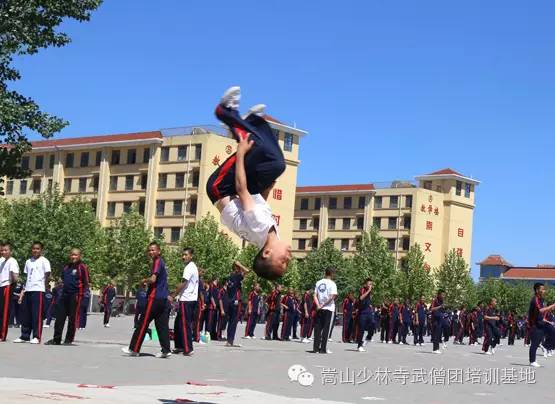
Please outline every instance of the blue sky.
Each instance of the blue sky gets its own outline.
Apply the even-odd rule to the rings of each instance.
[[[478,188],[473,245],[473,264],[491,253],[500,253],[515,265],[555,264],[553,227],[555,223],[550,207],[555,198],[554,169],[555,44],[554,3],[549,1],[524,2],[471,0],[462,2],[432,1],[246,1],[225,2],[185,1],[107,0],[86,24],[68,23],[63,26],[73,39],[73,44],[16,61],[24,77],[14,87],[38,101],[43,108],[72,122],[59,136],[77,136],[138,131],[216,122],[211,111],[225,87],[238,84],[243,88],[243,108],[263,101],[271,115],[311,132],[302,142],[299,184],[352,183],[407,179],[448,166],[483,182]]]

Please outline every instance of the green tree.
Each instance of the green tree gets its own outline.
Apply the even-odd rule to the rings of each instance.
[[[402,260],[401,265],[401,269],[398,274],[398,284],[397,288],[400,292],[399,296],[404,299],[408,299],[414,303],[422,294],[427,301],[432,299],[434,292],[434,280],[432,275],[425,267],[425,257],[419,245],[416,244],[410,248],[408,253]]]
[[[530,301],[532,297],[533,293],[532,284],[528,282],[522,281],[512,283],[507,283],[507,305],[506,310],[511,311],[518,315],[523,315],[527,313]]]
[[[474,284],[470,275],[468,266],[464,259],[456,254],[455,250],[451,250],[448,254],[445,255],[445,259],[435,274],[437,281],[437,286],[445,291],[445,304],[452,308],[457,308],[462,305],[467,303],[465,299],[465,295],[470,292]]]
[[[73,19],[81,22],[89,20],[91,12],[100,6],[101,0],[31,0],[27,1],[13,0],[2,0],[0,4],[0,142],[11,147],[0,147],[0,194],[2,193],[1,180],[4,176],[11,178],[19,178],[29,175],[28,171],[20,166],[21,156],[30,149],[30,144],[24,131],[28,130],[36,132],[47,139],[67,125],[66,121],[41,111],[35,102],[13,90],[8,90],[8,83],[21,79],[19,72],[12,66],[13,56],[31,55],[37,53],[40,49],[52,46],[61,47],[70,42],[70,38],[65,34],[56,30],[64,20]]]
[[[329,267],[334,267],[338,270],[336,277],[341,277],[341,272],[344,267],[345,261],[340,251],[334,247],[333,240],[327,239],[320,244],[319,248],[310,252],[300,264],[299,267],[301,276],[299,286],[302,290],[313,289],[317,281],[323,278],[325,269]]]

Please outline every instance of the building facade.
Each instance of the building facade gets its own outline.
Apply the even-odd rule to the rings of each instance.
[[[469,263],[471,257],[473,214],[475,206],[475,187],[480,183],[449,168],[418,177],[415,182],[394,181],[386,186],[370,184],[322,186],[305,186],[297,187],[293,228],[293,248],[295,256],[302,259],[311,249],[315,249],[320,241],[330,238],[334,241],[335,246],[350,255],[355,251],[358,238],[373,226],[377,227],[381,236],[386,239],[389,247],[399,262],[413,244],[419,244],[425,254],[426,264],[428,268],[437,268],[443,261],[444,256],[453,249]]]
[[[89,200],[102,226],[110,227],[113,221],[134,206],[157,235],[163,235],[166,241],[175,242],[182,236],[184,227],[209,213],[219,220],[219,212],[212,204],[205,191],[207,180],[217,166],[222,164],[236,149],[236,143],[221,127],[193,127],[137,133],[38,141],[32,143],[32,151],[23,157],[21,164],[32,171],[31,177],[19,180],[5,180],[5,196],[8,200],[31,197],[57,185],[65,193],[66,199],[79,196]],[[269,202],[280,226],[280,233],[284,239],[291,240],[295,197],[294,193],[297,177],[299,141],[307,132],[288,126],[267,115],[268,120],[284,152],[286,163],[286,171],[278,180]],[[242,243],[236,236],[232,235],[237,244]]]
[[[524,281],[532,284],[536,282],[540,282],[551,286],[555,286],[555,265],[537,265],[533,267],[519,266],[514,266],[506,260],[500,255],[491,255],[477,264],[480,266],[480,282],[484,281],[490,278],[500,279],[505,282],[512,283]]]

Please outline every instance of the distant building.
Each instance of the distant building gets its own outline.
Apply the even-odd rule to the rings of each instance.
[[[513,265],[499,255],[491,255],[477,264],[480,265],[480,281],[484,281],[490,278],[501,279],[507,282],[525,281],[531,283],[540,282],[555,286],[555,265],[539,265],[532,267],[518,267]]]

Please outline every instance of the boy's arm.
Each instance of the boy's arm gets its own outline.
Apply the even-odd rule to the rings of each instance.
[[[244,160],[246,153],[253,147],[253,142],[246,139],[242,139],[239,144],[237,149],[236,158],[235,185],[236,191],[242,205],[244,211],[251,211],[254,207],[254,201],[248,190]]]

